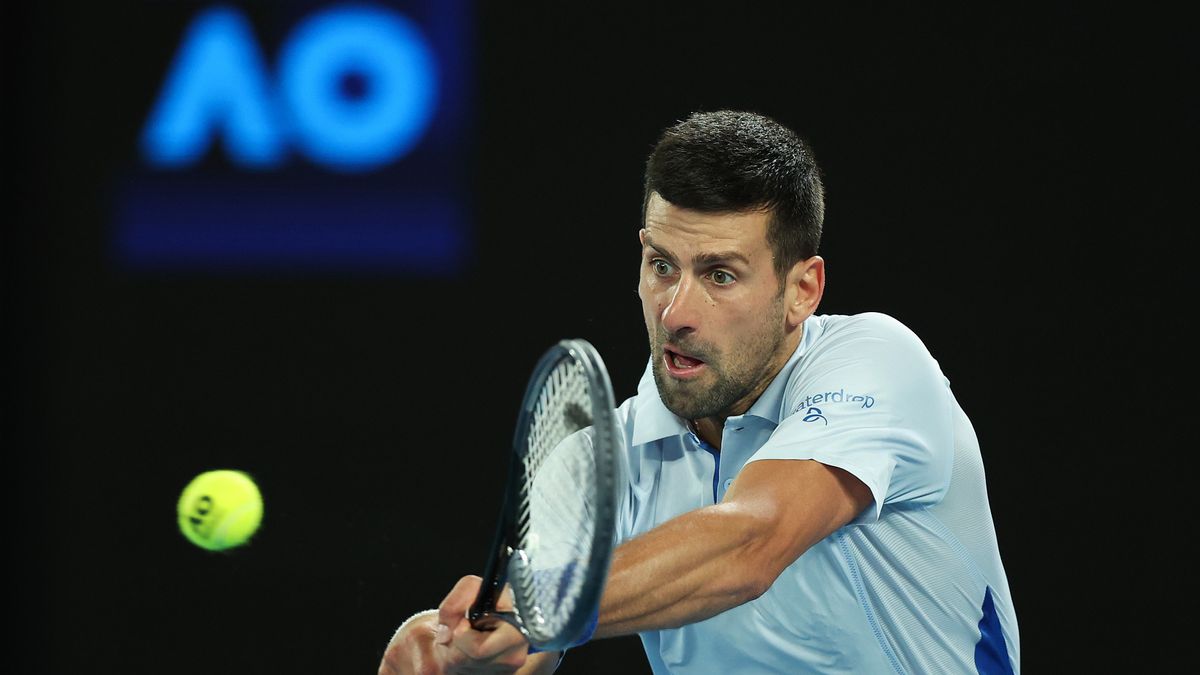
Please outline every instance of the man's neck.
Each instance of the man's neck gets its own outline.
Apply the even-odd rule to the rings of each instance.
[[[694,433],[705,443],[719,452],[721,447],[724,424],[727,417],[710,417],[689,421]]]

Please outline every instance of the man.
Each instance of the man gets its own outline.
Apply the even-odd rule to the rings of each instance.
[[[825,284],[824,260],[817,255],[824,210],[820,172],[806,143],[774,120],[755,114],[726,111],[696,114],[666,130],[648,160],[645,179],[640,290],[652,355],[636,395],[619,406],[628,479],[617,525],[623,542],[615,551],[594,637],[639,633],[654,673],[1013,673],[1019,670],[1019,631],[992,523],[977,438],[932,356],[912,332],[885,314],[815,315]],[[439,606],[402,624],[385,653],[380,672],[553,672],[560,654],[532,654],[514,628],[475,632],[463,617],[479,586],[479,577],[464,577]]]

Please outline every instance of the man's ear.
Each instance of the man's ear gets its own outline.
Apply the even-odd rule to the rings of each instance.
[[[816,311],[823,296],[825,281],[824,259],[819,256],[812,256],[796,263],[788,273],[785,282],[784,296],[787,322],[789,329],[799,326]]]

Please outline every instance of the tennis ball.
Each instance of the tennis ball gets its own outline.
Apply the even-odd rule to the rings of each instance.
[[[185,537],[199,547],[213,551],[225,550],[245,544],[260,526],[263,513],[263,504],[259,488],[247,473],[234,470],[212,470],[197,475],[183,490],[177,505],[179,528]]]

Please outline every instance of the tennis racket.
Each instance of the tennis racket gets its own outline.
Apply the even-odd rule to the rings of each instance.
[[[574,645],[592,629],[607,576],[613,546],[619,470],[618,439],[611,382],[597,350],[585,340],[569,339],[554,345],[541,357],[530,378],[518,416],[505,494],[492,554],[486,566],[481,589],[467,616],[476,630],[493,630],[502,620],[516,627],[538,650],[559,651]],[[507,583],[512,588],[515,612],[497,611],[497,602]]]

